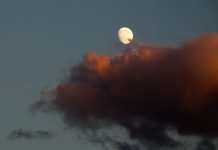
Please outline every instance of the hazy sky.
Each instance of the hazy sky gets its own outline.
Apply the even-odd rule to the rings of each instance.
[[[36,150],[40,149],[51,150],[57,150],[61,149],[68,150],[91,149],[89,144],[81,144],[75,135],[77,131],[72,131],[68,133],[63,133],[62,130],[65,125],[58,115],[52,115],[38,114],[32,117],[28,111],[29,105],[40,99],[40,93],[44,86],[53,86],[65,77],[64,70],[70,66],[80,61],[84,52],[92,50],[101,53],[116,54],[121,48],[116,46],[118,42],[117,31],[121,26],[127,26],[132,28],[135,37],[139,40],[145,43],[171,45],[176,46],[186,39],[204,32],[218,32],[218,1],[216,0],[141,0],[92,0],[88,1],[80,0],[16,0],[0,0],[0,66],[1,70],[0,79],[0,116],[1,120],[0,129],[0,149],[9,150]],[[11,141],[6,139],[12,130],[19,128],[33,130],[47,130],[56,131],[60,134],[52,139],[44,140],[19,140]],[[91,146],[96,150],[96,146]]]

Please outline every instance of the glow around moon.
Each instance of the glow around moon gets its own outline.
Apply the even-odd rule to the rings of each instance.
[[[121,43],[125,44],[129,44],[133,39],[133,33],[130,29],[126,27],[123,27],[119,29],[118,34],[119,39],[121,42]]]

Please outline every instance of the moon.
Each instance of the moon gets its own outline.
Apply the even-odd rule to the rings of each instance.
[[[126,27],[123,27],[119,29],[118,33],[118,37],[121,42],[121,43],[125,44],[129,44],[133,39],[133,33],[130,29]]]

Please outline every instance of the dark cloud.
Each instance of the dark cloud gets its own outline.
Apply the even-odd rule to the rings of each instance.
[[[196,150],[216,150],[216,145],[215,147],[214,143],[212,143],[209,139],[205,138],[197,145],[197,146]]]
[[[133,145],[126,143],[118,143],[117,142],[116,147],[118,147],[119,150],[140,150],[140,147],[137,145]]]
[[[125,49],[122,54],[112,57],[108,55],[98,55],[93,52],[86,53],[81,63],[71,68],[70,73],[66,81],[57,85],[53,92],[55,96],[48,103],[64,116],[65,121],[72,126],[76,125],[82,128],[87,127],[96,127],[107,126],[111,124],[117,124],[126,128],[131,138],[151,146],[149,147],[165,147],[172,148],[177,146],[177,142],[168,137],[165,130],[170,127],[175,128],[181,135],[196,135],[213,138],[218,136],[218,61],[218,33],[208,33],[188,40],[179,47],[175,48],[163,46],[147,45],[141,45],[137,46],[133,49]]]
[[[19,130],[13,130],[8,137],[8,139],[12,140],[21,139],[49,139],[57,135],[56,134],[55,132],[45,131],[33,131],[21,129],[17,129]]]

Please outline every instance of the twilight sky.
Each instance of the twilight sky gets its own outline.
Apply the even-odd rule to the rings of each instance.
[[[218,32],[218,0],[185,0],[181,1],[169,0],[110,0],[106,1],[98,0],[92,0],[88,1],[80,0],[39,0],[35,1],[31,0],[1,0],[0,3],[0,66],[1,70],[0,81],[0,116],[1,120],[0,131],[0,149],[9,150],[36,150],[40,149],[44,150],[57,150],[61,149],[70,150],[74,149],[78,150],[103,149],[101,147],[79,141],[77,137],[77,130],[71,130],[67,133],[63,131],[65,124],[58,115],[52,114],[37,114],[33,116],[28,112],[29,105],[40,99],[40,93],[45,86],[53,87],[65,77],[64,71],[69,67],[79,62],[86,51],[94,51],[101,54],[105,53],[114,55],[123,49],[116,46],[118,42],[117,31],[121,26],[127,26],[132,29],[136,38],[144,43],[176,46],[181,44],[184,40],[205,32]],[[28,140],[24,139],[18,140],[6,140],[7,136],[15,129],[24,129],[36,131],[42,130],[54,131],[59,133],[56,137],[46,140]]]

